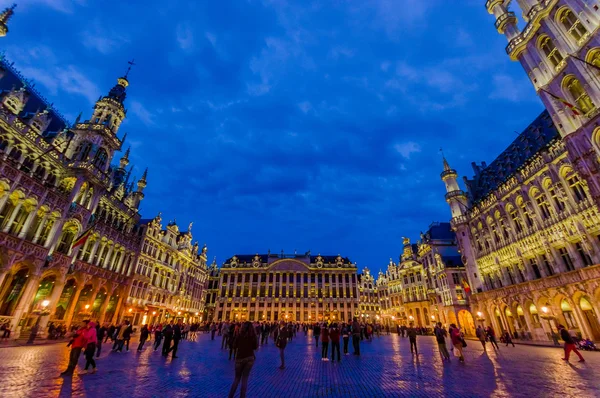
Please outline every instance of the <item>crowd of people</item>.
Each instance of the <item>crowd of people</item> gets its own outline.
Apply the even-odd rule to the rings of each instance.
[[[235,377],[229,395],[232,398],[241,382],[240,397],[244,397],[247,390],[248,379],[256,358],[255,353],[259,347],[268,345],[270,339],[279,351],[280,369],[285,369],[285,348],[302,332],[305,338],[311,333],[319,352],[321,360],[325,362],[341,362],[342,356],[350,355],[361,356],[360,346],[362,341],[372,342],[375,336],[380,337],[383,332],[390,335],[391,329],[378,324],[360,322],[355,317],[352,322],[299,323],[289,322],[214,322],[201,325],[170,321],[163,324],[143,325],[139,331],[138,352],[142,351],[146,343],[153,338],[152,348],[156,353],[159,349],[164,357],[178,358],[177,353],[180,341],[186,339],[196,341],[198,331],[203,330],[210,335],[210,339],[214,341],[217,336],[221,339],[221,349],[227,353],[228,359],[235,361]],[[128,352],[130,348],[129,344],[134,330],[128,320],[116,325],[100,325],[92,321],[84,321],[80,326],[74,326],[69,345],[71,349],[68,368],[60,375],[72,375],[82,351],[86,360],[84,370],[78,373],[96,372],[95,358],[100,356],[103,344],[110,342],[114,353]],[[430,334],[434,335],[443,362],[450,361],[452,352],[459,362],[465,362],[463,350],[467,345],[464,334],[454,323],[445,329],[440,322],[433,329],[399,326],[395,329],[399,336],[408,338],[412,355],[418,355],[417,336]],[[558,333],[564,342],[565,361],[569,361],[570,353],[574,352],[581,362],[585,361],[578,349],[577,339],[563,326],[559,324]],[[477,326],[476,335],[486,354],[488,342],[495,351],[500,349],[496,333],[491,326],[485,327]],[[514,346],[511,334],[504,331],[500,337],[500,342]],[[61,328],[50,325],[54,333]],[[450,341],[450,351],[446,344]],[[352,348],[350,353],[350,341]]]

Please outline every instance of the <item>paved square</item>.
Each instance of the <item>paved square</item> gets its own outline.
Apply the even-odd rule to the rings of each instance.
[[[571,357],[572,365],[561,361],[562,349],[524,346],[506,347],[502,345],[499,353],[484,355],[479,342],[469,341],[465,353],[466,363],[462,364],[452,357],[452,363],[442,363],[433,337],[418,337],[419,357],[412,357],[407,340],[392,334],[361,343],[361,357],[343,356],[341,363],[323,362],[312,338],[301,333],[286,347],[286,370],[279,370],[278,351],[271,342],[257,351],[255,364],[250,374],[248,397],[492,397],[543,397],[560,396],[587,397],[600,396],[600,352],[583,352],[587,363],[576,363],[576,357]],[[59,373],[66,368],[69,350],[62,344],[28,347],[0,348],[0,397],[7,397],[162,397],[226,397],[234,375],[234,361],[228,361],[226,351],[220,349],[220,336],[211,342],[209,334],[201,334],[197,342],[181,341],[178,360],[165,359],[147,343],[143,353],[134,352],[138,344],[132,344],[133,351],[126,353],[111,353],[109,344],[104,345],[96,374],[59,378]],[[84,361],[82,356],[78,370],[82,369]]]

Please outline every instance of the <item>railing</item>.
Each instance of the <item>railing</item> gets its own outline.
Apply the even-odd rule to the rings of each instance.
[[[456,178],[457,174],[456,171],[452,169],[448,170],[446,170],[441,173],[440,176],[442,180],[446,178],[448,176],[455,176]]]
[[[508,22],[512,20],[515,23],[517,19],[514,12],[511,11],[501,15],[496,19],[495,26],[497,30],[501,31]]]
[[[466,196],[465,195],[464,191],[460,190],[457,190],[453,191],[446,193],[445,197],[446,201],[456,197]]]

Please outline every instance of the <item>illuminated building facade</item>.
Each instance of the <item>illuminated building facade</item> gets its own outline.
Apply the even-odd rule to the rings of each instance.
[[[517,2],[527,24],[522,32],[518,30],[516,14],[508,10],[509,1],[489,0],[485,6],[496,19],[496,27],[509,41],[506,51],[511,58],[521,63],[546,107],[545,111],[526,128],[509,147],[490,164],[474,165],[475,177],[466,181],[467,191],[463,193],[457,182],[457,174],[445,160],[441,177],[447,187],[446,199],[451,209],[452,220],[473,293],[471,298],[472,312],[477,321],[526,338],[548,341],[558,322],[586,337],[599,340],[600,260],[600,180],[599,176],[600,130],[598,126],[598,105],[600,101],[600,41],[598,35],[600,2],[572,0],[521,0]]]
[[[124,315],[131,318],[133,325],[161,323],[170,320],[181,320],[186,323],[203,321],[208,272],[206,264],[206,246],[200,249],[197,242],[192,244],[191,223],[185,232],[180,231],[178,225],[173,221],[163,228],[160,214],[152,220],[141,220],[139,232],[142,237],[142,244],[127,302],[128,308]]]
[[[138,209],[146,183],[146,174],[138,181],[136,191],[127,179],[128,151],[123,154],[117,166],[110,164],[122,146],[124,137],[118,137],[119,125],[125,116],[124,101],[128,84],[127,76],[121,77],[107,95],[98,100],[88,121],[69,123],[40,96],[4,58],[0,64],[0,322],[9,324],[14,338],[31,328],[39,318],[42,331],[49,321],[67,324],[90,316],[101,321],[114,321],[118,318],[137,256],[140,240],[133,231],[139,219]],[[87,242],[72,248],[73,240],[89,229]],[[37,317],[47,311],[49,316]]]
[[[385,273],[380,272],[377,281],[378,294],[381,308],[381,316],[385,324],[407,326],[411,324],[422,327],[431,327],[433,322],[441,321],[445,325],[459,322],[468,315],[468,298],[464,289],[469,287],[461,282],[466,279],[465,270],[458,252],[455,236],[448,223],[433,223],[417,244],[411,244],[410,239],[404,238],[403,252],[397,265],[391,259]],[[470,326],[466,333],[472,332],[473,321],[469,322],[465,319],[464,324]]]
[[[268,254],[244,255],[236,255],[226,261],[220,269],[219,295],[214,313],[213,320],[249,320],[310,322],[331,320],[348,321],[354,316],[359,314],[359,296],[356,265],[341,256],[312,256],[309,252],[303,255]]]
[[[381,322],[381,317],[379,296],[375,279],[368,268],[364,268],[362,273],[358,275],[359,303],[359,308],[360,318],[365,321],[374,322]]]
[[[156,218],[152,227],[140,222],[139,208],[147,183],[147,169],[138,181],[130,181],[129,148],[118,158],[126,136],[119,133],[119,128],[126,115],[124,103],[129,82],[127,72],[108,93],[97,101],[90,118],[82,122],[79,116],[72,125],[52,107],[6,59],[0,60],[0,325],[7,325],[12,332],[11,339],[27,333],[37,324],[43,335],[49,322],[67,326],[84,319],[115,323],[126,317],[142,322],[138,306],[156,304],[161,315],[169,309],[160,307],[175,302],[178,310],[184,312],[191,319],[203,311],[206,276],[206,250],[191,244],[191,232],[180,233],[173,224],[167,228],[168,232],[156,232]],[[7,22],[13,12],[12,7],[0,13],[0,38],[8,32]],[[157,251],[149,252],[147,245],[158,237],[168,240],[156,245]],[[135,298],[126,298],[131,291]]]
[[[216,259],[214,259],[212,264],[208,267],[208,282],[206,296],[206,302],[204,311],[205,313],[204,319],[209,320],[213,320],[215,317],[215,311],[220,290],[219,291],[220,279],[220,270],[217,265]]]

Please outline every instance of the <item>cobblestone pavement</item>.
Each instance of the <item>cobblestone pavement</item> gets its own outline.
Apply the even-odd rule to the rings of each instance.
[[[523,346],[511,347],[501,346],[500,352],[484,355],[479,343],[471,341],[465,351],[466,362],[462,365],[453,357],[451,363],[442,363],[433,337],[418,337],[419,353],[416,357],[411,355],[408,340],[394,335],[375,338],[373,342],[361,342],[361,357],[343,356],[341,363],[323,362],[313,340],[301,333],[286,347],[286,369],[279,370],[278,351],[271,342],[257,351],[255,363],[250,375],[248,397],[443,397],[549,397],[553,396],[582,397],[600,396],[600,353],[583,352],[587,362],[579,364],[573,355],[570,365],[561,360],[562,351],[555,348]],[[66,366],[69,352],[64,344],[27,347],[0,348],[0,397],[162,397],[226,397],[234,375],[233,361],[228,361],[225,350],[220,350],[220,336],[211,342],[209,335],[202,334],[197,342],[181,341],[178,359],[165,359],[147,344],[143,352],[137,353],[133,344],[131,353],[110,353],[108,345],[104,345],[96,373],[62,378],[58,375]],[[79,371],[84,363],[82,356]]]

